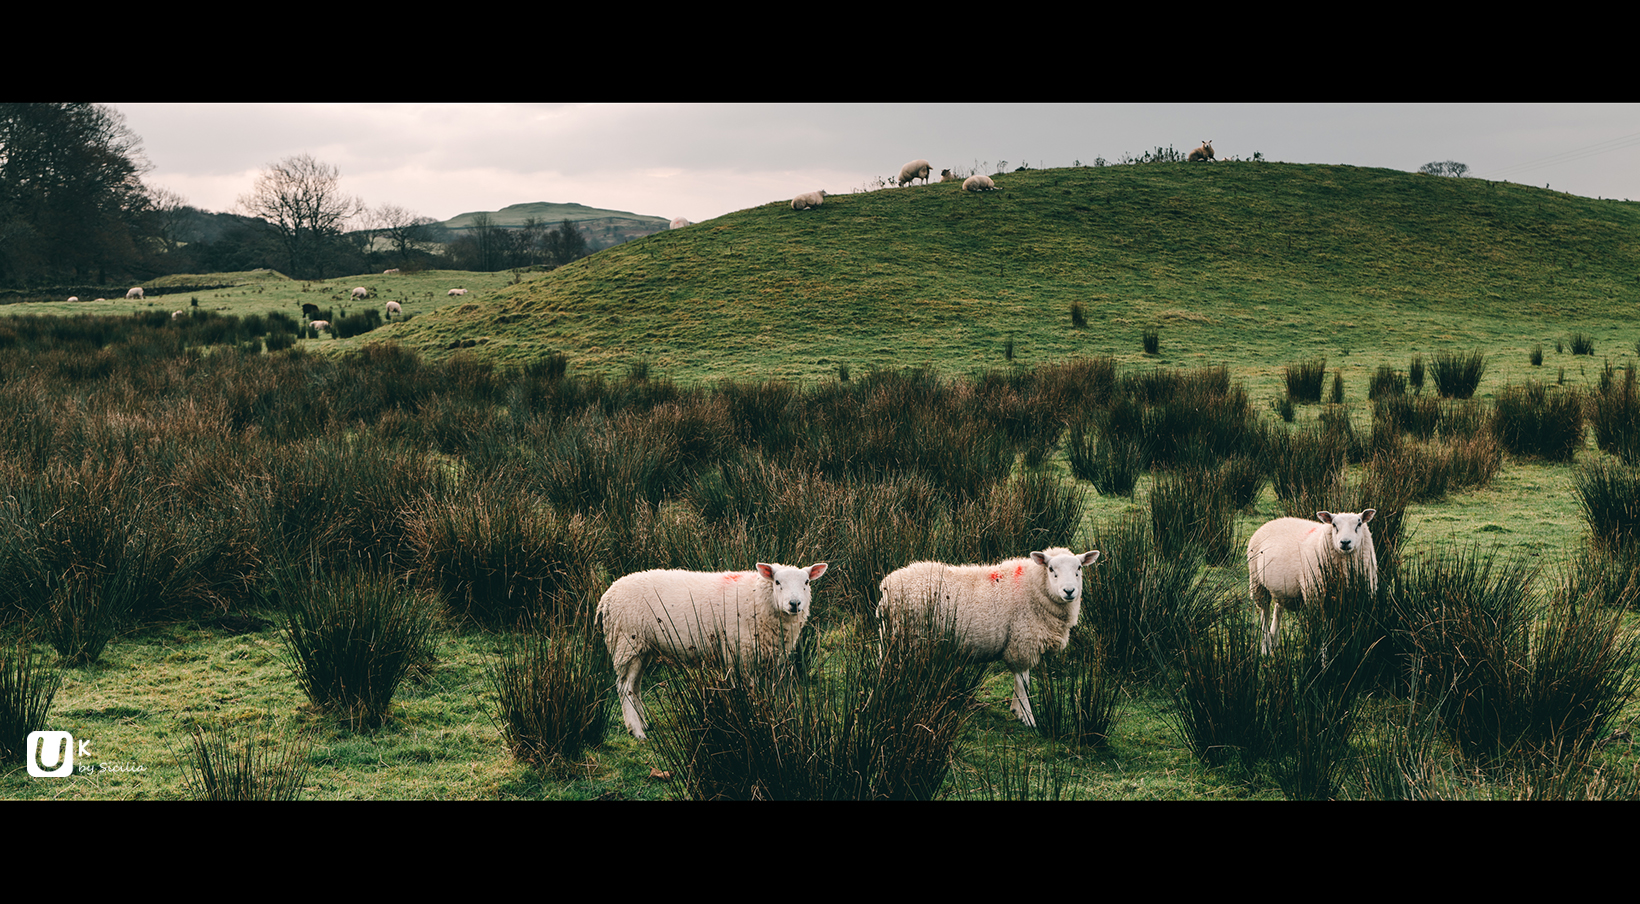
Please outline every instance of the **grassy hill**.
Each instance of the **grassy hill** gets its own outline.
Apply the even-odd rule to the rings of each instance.
[[[959,372],[1002,365],[1008,339],[1019,363],[1033,364],[1081,354],[1111,354],[1121,363],[1140,362],[1143,330],[1159,329],[1162,364],[1224,362],[1258,371],[1301,357],[1322,356],[1350,371],[1441,349],[1482,349],[1499,360],[1488,382],[1524,378],[1528,350],[1579,330],[1595,336],[1597,355],[1631,354],[1638,332],[1625,316],[1640,296],[1640,203],[1596,200],[1518,185],[1345,166],[1221,162],[1213,166],[1156,165],[1040,170],[1000,175],[995,194],[962,193],[955,182],[830,197],[819,211],[794,212],[784,200],[627,243],[486,299],[419,318],[394,337],[434,354],[457,338],[487,338],[484,354],[516,362],[564,351],[575,368],[612,373],[642,359],[674,379],[767,375],[814,379],[850,369],[922,364]],[[1083,305],[1088,327],[1072,328],[1071,306]]]

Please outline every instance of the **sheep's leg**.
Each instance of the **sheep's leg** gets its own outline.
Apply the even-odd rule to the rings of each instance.
[[[1015,691],[1012,703],[1012,710],[1027,727],[1035,728],[1036,725],[1028,697],[1029,669],[1021,672],[1016,672],[1014,677]]]
[[[622,706],[623,718],[626,726],[636,739],[643,740],[647,737],[644,730],[646,724],[646,718],[641,700],[639,683],[641,679],[643,664],[642,657],[635,657],[617,666],[618,695]]]
[[[1269,591],[1253,581],[1250,592],[1255,609],[1261,636],[1261,653],[1267,655],[1271,653],[1274,642],[1272,630],[1274,619],[1274,609],[1275,603]],[[1270,623],[1267,627],[1267,609]]]
[[[1279,600],[1272,599],[1270,605],[1271,613],[1269,631],[1267,636],[1265,653],[1272,653],[1279,645],[1279,618],[1281,610]]]

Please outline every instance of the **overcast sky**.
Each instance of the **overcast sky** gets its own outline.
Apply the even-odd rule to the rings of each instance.
[[[905,161],[924,157],[940,168],[1057,167],[1140,154],[1159,145],[1187,151],[1210,139],[1220,159],[1260,153],[1271,161],[1344,164],[1412,170],[1431,160],[1455,160],[1468,164],[1471,176],[1514,181],[1594,197],[1640,199],[1640,104],[816,104],[111,104],[140,138],[151,168],[144,181],[179,193],[196,208],[231,211],[265,165],[305,152],[340,169],[343,189],[373,206],[390,202],[436,219],[532,201],[562,202],[698,221],[820,188],[837,195],[860,189],[878,177],[892,178]]]

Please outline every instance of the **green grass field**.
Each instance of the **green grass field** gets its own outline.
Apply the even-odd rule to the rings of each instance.
[[[639,363],[685,386],[777,377],[812,386],[875,370],[925,365],[946,376],[1033,367],[1078,357],[1111,356],[1125,372],[1222,364],[1272,422],[1286,364],[1323,357],[1341,376],[1356,431],[1370,430],[1369,377],[1441,351],[1484,352],[1488,367],[1475,397],[1489,403],[1507,386],[1534,380],[1592,387],[1606,364],[1634,366],[1640,331],[1640,204],[1583,198],[1524,186],[1346,166],[1222,163],[1043,170],[997,175],[998,192],[966,195],[951,183],[828,197],[821,209],[795,213],[783,200],[627,243],[548,273],[425,272],[300,282],[269,272],[168,277],[150,284],[144,302],[37,302],[0,307],[0,315],[106,313],[197,308],[226,314],[297,313],[303,301],[351,311],[350,288],[369,286],[374,306],[397,299],[412,318],[348,340],[302,340],[305,350],[343,355],[391,341],[441,362],[465,339],[467,359],[517,367],[563,353],[572,373],[617,377]],[[306,799],[668,798],[654,751],[619,730],[575,774],[544,777],[511,760],[496,731],[488,672],[498,640],[477,629],[446,634],[433,671],[401,689],[388,725],[376,732],[346,732],[311,711],[282,663],[276,628],[244,634],[185,622],[139,628],[112,643],[100,664],[66,671],[51,726],[92,740],[93,762],[142,767],[43,781],[15,768],[0,776],[0,798],[169,799],[185,793],[176,762],[191,719],[271,714],[318,731]],[[1281,798],[1267,779],[1198,763],[1167,719],[1164,695],[1139,685],[1109,750],[1090,754],[1040,737],[1007,717],[1008,675],[992,674],[950,783],[952,797],[974,797],[1009,755],[1067,774],[1071,795],[1104,799]],[[1525,558],[1552,587],[1588,542],[1569,464],[1509,458],[1489,486],[1408,508],[1408,548],[1476,545]],[[1133,499],[1089,496],[1080,537],[1093,542],[1124,513],[1145,511],[1154,476],[1144,476]],[[1240,540],[1282,510],[1270,489],[1235,521]],[[1208,568],[1208,581],[1245,600],[1245,567]],[[1612,769],[1634,766],[1632,742],[1607,754]],[[1572,333],[1594,337],[1593,356],[1571,355]],[[1296,424],[1314,425],[1323,406],[1304,405]],[[1159,354],[1142,352],[1144,330],[1158,330]],[[1619,722],[1633,733],[1640,711],[1632,701]],[[1465,793],[1511,795],[1511,788],[1478,785]],[[1046,465],[1070,480],[1062,451]],[[1086,328],[1072,327],[1072,304],[1085,311]],[[1602,455],[1589,436],[1579,459]],[[1528,363],[1533,347],[1543,346],[1543,365]]]

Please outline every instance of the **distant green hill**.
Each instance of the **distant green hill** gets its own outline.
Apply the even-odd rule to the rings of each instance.
[[[1447,348],[1478,348],[1509,362],[1576,329],[1595,335],[1597,355],[1632,355],[1639,332],[1629,319],[1640,294],[1640,203],[1596,200],[1518,185],[1348,166],[1225,162],[1052,169],[1000,174],[996,193],[964,193],[952,182],[829,197],[819,210],[796,212],[783,200],[620,245],[478,302],[419,316],[395,336],[436,355],[454,340],[484,338],[483,355],[519,362],[563,351],[576,369],[613,373],[639,360],[676,379],[778,375],[807,379],[878,367],[925,364],[960,372],[1004,365],[1009,339],[1017,363],[1034,364],[1075,355],[1110,354],[1122,362],[1220,363],[1267,368],[1298,357],[1323,356],[1358,369]],[[1147,327],[1160,330],[1161,355],[1143,357],[1140,336]],[[1083,306],[1087,328],[1072,328],[1072,304]]]
[[[495,212],[465,212],[438,224],[457,236],[472,226],[473,218],[482,213],[488,213],[494,225],[510,228],[521,228],[531,216],[549,228],[557,226],[567,219],[587,235],[594,248],[603,248],[668,229],[670,221],[662,217],[588,207],[577,203],[530,202],[510,205]]]

